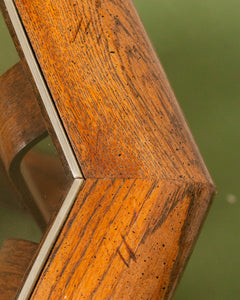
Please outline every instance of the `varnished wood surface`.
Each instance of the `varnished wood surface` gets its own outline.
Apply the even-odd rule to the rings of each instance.
[[[33,299],[170,299],[191,251],[209,207],[215,189],[210,176],[203,162],[163,70],[146,34],[132,2],[123,0],[69,1],[64,0],[46,1],[15,0],[18,11],[54,102],[85,178],[86,182],[50,255],[32,295]]]
[[[70,182],[72,179],[72,175],[70,171],[65,158],[62,150],[60,146],[52,125],[50,121],[44,105],[42,105],[42,100],[30,70],[18,39],[14,28],[12,24],[7,10],[4,1],[0,0],[0,9],[3,15],[9,31],[19,56],[21,60],[21,68],[24,73],[22,79],[26,81],[28,86],[30,85],[31,89],[30,93],[34,100],[33,102],[40,104],[40,105],[35,112],[36,114],[40,113],[41,108],[41,114],[40,118],[44,120],[45,125],[51,137],[55,147],[58,152],[59,157],[61,160],[63,166],[64,164],[64,171]],[[35,107],[32,103],[31,106]],[[34,111],[31,113],[34,114]]]
[[[0,292],[1,290],[0,299],[3,300],[12,300],[16,298],[17,291],[21,285],[26,271],[31,261],[38,246],[37,244],[32,242],[16,239],[7,239],[0,250]]]
[[[13,160],[20,160],[35,140],[38,140],[46,135],[46,128],[43,121],[40,110],[30,84],[26,78],[21,63],[18,63],[0,77],[0,117],[1,121],[0,128],[0,154],[3,162],[8,173],[14,172],[10,169],[16,167],[13,165],[18,163]]]
[[[42,208],[44,211],[44,215],[47,216],[48,221],[57,211],[60,207],[65,194],[69,187],[69,182],[66,178],[64,170],[61,162],[58,157],[33,149],[26,154],[22,162],[24,166],[25,171],[31,179],[31,181],[38,195],[41,202]]]
[[[152,47],[131,1],[112,1],[108,0],[96,1],[46,1],[16,0],[15,2],[55,103],[80,165],[85,178],[104,178],[108,177],[119,178],[143,178],[154,177],[168,179],[178,179],[203,182],[210,179],[186,124],[164,72]]]
[[[24,204],[32,213],[39,224],[43,229],[46,225],[47,221],[44,217],[38,205],[34,200],[26,185],[21,173],[20,166],[22,160],[27,151],[39,141],[48,134],[34,93],[31,85],[29,81],[26,77],[21,62],[19,62],[6,72],[0,77],[0,157],[4,164],[6,172],[13,184],[20,194]]]
[[[120,179],[112,180],[108,179],[98,180],[88,179],[74,206],[67,222],[55,246],[31,299],[168,299],[172,294],[172,289],[175,285],[182,271],[184,263],[192,249],[199,227],[208,207],[208,201],[212,196],[214,188],[205,184],[183,184],[173,181],[160,181],[136,179]]]

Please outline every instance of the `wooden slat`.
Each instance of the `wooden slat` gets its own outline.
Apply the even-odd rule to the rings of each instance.
[[[46,128],[41,115],[40,109],[36,100],[36,98],[29,81],[26,77],[21,62],[19,62],[9,70],[0,76],[0,121],[1,119],[0,128],[0,155],[5,166],[6,171],[10,174],[10,177],[15,175],[12,174],[19,165],[22,158],[29,149],[33,143],[35,143],[40,139],[47,134]]]
[[[0,300],[14,300],[18,290],[22,283],[22,281],[30,263],[38,246],[37,244],[32,242],[16,239],[7,239],[0,250]]]
[[[211,181],[177,103],[168,81],[131,1],[122,0],[112,1],[108,0],[100,1],[48,1],[15,0],[16,4],[28,35],[67,133],[82,169],[85,178],[104,178],[108,177],[129,178],[137,178],[155,177],[165,179],[179,179],[202,182]]]
[[[47,130],[43,120],[38,102],[30,82],[26,76],[21,62],[19,62],[6,72],[0,77],[0,156],[5,168],[6,172],[20,196],[25,206],[31,211],[41,228],[45,228],[48,221],[45,217],[29,190],[23,177],[20,168],[22,160],[27,151],[42,139],[42,138],[47,136]]]
[[[15,30],[12,24],[7,10],[4,1],[0,1],[0,9],[3,15],[5,21],[7,25],[9,32],[10,33],[19,56],[21,60],[21,67],[23,71],[22,80],[26,82],[22,85],[25,86],[24,84],[30,85],[31,91],[27,92],[31,94],[31,102],[37,102],[41,105],[37,109],[38,113],[40,107],[41,111],[41,118],[43,119],[48,132],[51,136],[52,141],[58,153],[58,155],[64,167],[64,171],[69,180],[72,180],[72,174],[70,171],[57,137],[50,120],[48,114],[44,105],[42,105],[42,100],[37,87],[35,83],[29,67],[16,34]],[[9,90],[11,98],[14,94]],[[34,104],[30,104],[30,107],[34,106]],[[31,118],[32,114],[26,118]],[[18,91],[21,93],[24,91]]]
[[[120,179],[112,180],[108,179],[98,180],[88,179],[76,202],[67,222],[55,246],[31,299],[166,299],[170,297],[183,268],[184,263],[192,249],[198,230],[209,204],[205,200],[211,198],[213,193],[213,188],[205,184],[183,184],[175,182],[134,179],[124,180]]]

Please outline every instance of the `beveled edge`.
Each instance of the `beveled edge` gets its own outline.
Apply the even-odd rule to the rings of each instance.
[[[21,290],[17,298],[19,300],[23,300],[28,299],[42,270],[50,252],[65,221],[70,211],[78,193],[85,179],[74,179],[73,183],[54,221],[46,237],[36,258],[27,277]]]
[[[65,158],[67,162],[74,179],[75,178],[83,178],[81,171],[74,155],[71,147],[60,120],[48,90],[31,47],[18,14],[17,10],[14,4],[13,0],[4,0],[5,5],[6,7],[13,26],[29,67],[34,79],[44,105],[46,110],[63,152]]]
[[[26,279],[17,297],[18,300],[23,300],[28,299],[44,266],[52,247],[53,246],[66,219],[73,205],[77,195],[84,181],[81,171],[62,125],[44,80],[25,32],[13,0],[3,0],[20,44],[33,77],[47,113],[59,142],[73,178],[73,182],[51,227],[28,274]]]

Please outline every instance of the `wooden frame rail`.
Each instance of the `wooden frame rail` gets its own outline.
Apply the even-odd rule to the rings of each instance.
[[[165,74],[131,0],[85,0],[65,1],[15,0],[14,3],[56,111],[79,167],[82,171],[85,181],[77,195],[75,202],[62,229],[50,251],[43,269],[31,293],[31,299],[170,299],[191,253],[215,192],[215,187],[200,154]],[[48,116],[46,122],[52,127]]]

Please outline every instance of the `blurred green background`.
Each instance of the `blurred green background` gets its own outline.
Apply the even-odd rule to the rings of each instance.
[[[240,299],[240,237],[239,233],[240,225],[239,173],[240,167],[239,153],[240,143],[240,132],[239,128],[240,112],[240,87],[239,83],[240,69],[240,1],[232,0],[225,1],[221,0],[204,0],[196,2],[188,0],[181,1],[171,0],[135,0],[138,11],[158,54],[186,117],[198,145],[217,187],[218,192],[189,263],[173,300],[203,300],[231,300]],[[0,67],[0,74],[16,62],[16,56],[7,50],[7,42],[3,43],[1,38]],[[25,231],[29,231],[29,237],[39,239],[39,233],[28,216],[21,223]],[[17,222],[15,217],[10,222],[6,211],[1,208],[0,221],[1,230],[6,225],[2,225],[2,218],[8,219],[10,225]],[[1,22],[0,29],[4,27]]]

